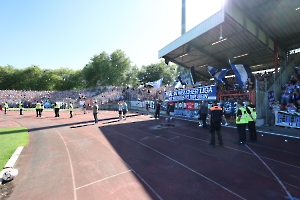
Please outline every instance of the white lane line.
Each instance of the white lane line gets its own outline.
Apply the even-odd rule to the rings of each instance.
[[[300,166],[296,166],[291,164],[276,160],[266,157],[262,156],[260,157],[266,159],[283,164],[297,168],[300,168]],[[190,136],[185,135],[170,131],[168,132],[172,133],[177,134],[182,136],[190,138],[201,141],[208,143],[209,143],[208,141],[197,138]],[[223,147],[238,151],[251,155],[255,155],[248,152],[244,151],[234,148],[227,146],[225,146]],[[290,152],[285,152],[288,153]]]
[[[80,141],[92,139],[95,139],[92,137],[88,137],[90,138],[86,138],[75,140],[66,141],[66,143],[68,143]]]
[[[284,185],[281,181],[276,175],[269,167],[256,153],[246,144],[244,145],[251,151],[252,151],[253,154],[260,160],[273,175],[275,178],[279,183],[285,191],[290,199],[294,199],[293,198],[290,193],[289,193]]]
[[[77,196],[75,182],[74,172],[72,164],[72,162],[69,150],[65,141],[59,131],[55,128],[53,128],[60,136],[64,143],[68,156],[71,170],[72,181],[73,189],[74,196],[74,200],[77,200]]]
[[[118,133],[118,132],[111,129],[110,130],[115,132],[120,135],[138,143],[141,145],[146,147],[167,158],[173,161],[187,169],[208,180],[219,186],[225,190],[238,197],[242,199],[246,199],[244,198],[230,190],[224,186],[223,186],[220,184],[216,182],[211,179],[210,179],[202,174],[192,169],[176,160],[164,154],[159,151],[148,146],[140,142],[125,135]],[[110,128],[105,127],[108,129]]]
[[[120,157],[120,155],[119,155],[112,149],[105,144],[98,138],[89,132],[85,130],[83,130],[87,133],[88,133],[94,137],[100,142],[120,159],[126,166],[128,166],[133,173],[138,177],[139,177],[142,182],[156,195],[158,199],[163,200],[157,192],[142,178],[135,170]],[[112,132],[116,132],[114,131],[112,130]],[[110,128],[109,130],[111,130]],[[119,134],[118,132],[117,134]]]
[[[97,183],[101,182],[105,180],[107,180],[114,177],[127,173],[132,171],[131,170],[127,170],[127,171],[122,172],[108,177],[98,180],[82,186],[75,188],[77,190],[91,185]]]

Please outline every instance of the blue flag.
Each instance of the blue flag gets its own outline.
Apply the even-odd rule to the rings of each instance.
[[[172,86],[176,88],[183,88],[183,86],[180,81],[175,81],[173,85]]]
[[[156,89],[158,90],[159,89],[161,84],[163,80],[163,78],[162,78],[158,80],[153,82],[148,82],[147,85],[151,85],[152,86]]]
[[[225,81],[223,80],[225,76],[230,69],[223,69],[219,70],[213,67],[209,66],[207,66],[207,69],[210,74],[218,84],[225,84]]]
[[[236,79],[238,83],[241,88],[243,87],[245,82],[247,81],[248,77],[253,79],[254,77],[252,73],[252,71],[249,65],[243,64],[231,64],[230,62],[230,65],[235,75]]]

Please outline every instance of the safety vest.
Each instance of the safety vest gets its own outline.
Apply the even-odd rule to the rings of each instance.
[[[250,110],[252,117],[252,119],[250,115],[248,115],[249,117],[248,121],[255,121],[256,119],[256,109],[254,108],[252,108],[248,106],[249,111]]]
[[[240,121],[238,121],[238,116],[236,113],[236,124],[247,124],[248,122],[248,116],[249,116],[245,108],[242,107],[238,109],[241,110],[242,114],[241,119],[240,117]]]
[[[69,111],[72,111],[73,109],[73,105],[71,103],[69,106]]]
[[[59,104],[56,103],[55,108],[60,108]]]
[[[19,109],[23,109],[23,104],[21,102],[19,105]]]
[[[41,104],[40,103],[36,103],[36,109],[40,109],[41,108]]]
[[[45,104],[41,103],[41,109],[44,109],[44,105]]]
[[[8,104],[6,102],[4,105],[5,108],[8,108]]]

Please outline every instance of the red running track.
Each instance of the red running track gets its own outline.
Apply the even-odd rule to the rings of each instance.
[[[99,115],[100,122],[94,126],[91,122],[92,118],[91,112],[85,115],[75,110],[75,116],[70,119],[67,112],[61,112],[61,118],[54,118],[52,112],[45,112],[43,118],[36,118],[33,112],[25,112],[24,116],[19,116],[17,112],[10,112],[2,119],[8,121],[14,121],[28,128],[30,137],[30,143],[23,151],[16,165],[20,175],[12,182],[14,189],[9,199],[21,199],[25,197],[30,199],[155,199],[277,199],[300,198],[300,157],[299,140],[269,135],[259,135],[257,143],[250,143],[244,146],[235,145],[237,138],[237,130],[225,127],[222,128],[224,147],[212,148],[208,146],[210,135],[208,130],[198,127],[197,123],[179,120],[174,120],[175,128],[165,127],[158,128],[159,124],[164,123],[164,119],[156,120],[148,116],[140,115],[130,117],[120,122],[116,118],[118,113],[110,111],[101,111]]]

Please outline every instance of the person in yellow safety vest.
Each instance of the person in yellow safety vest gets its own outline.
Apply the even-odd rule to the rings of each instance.
[[[55,111],[55,117],[59,117],[59,111],[60,107],[58,103],[55,103],[54,109]]]
[[[24,115],[22,113],[23,109],[23,105],[21,101],[19,104],[20,115]]]
[[[257,141],[257,135],[255,123],[256,121],[256,110],[255,105],[251,104],[251,103],[248,99],[246,102],[246,110],[248,114],[248,128],[250,135],[250,140],[248,141],[253,142]]]
[[[36,106],[36,117],[41,116],[40,111],[41,113],[41,103],[38,102],[40,101],[37,101]]]
[[[237,143],[239,145],[245,144],[246,140],[246,126],[248,123],[248,114],[245,108],[243,108],[243,102],[239,101],[237,104],[237,108],[238,108],[236,115],[236,119],[237,129],[239,137],[239,139]]]
[[[74,117],[73,116],[72,114],[73,110],[73,106],[71,102],[70,101],[69,108],[70,114],[70,118]]]
[[[8,103],[6,101],[4,104],[4,108],[5,110],[4,114],[7,114],[8,107]]]

